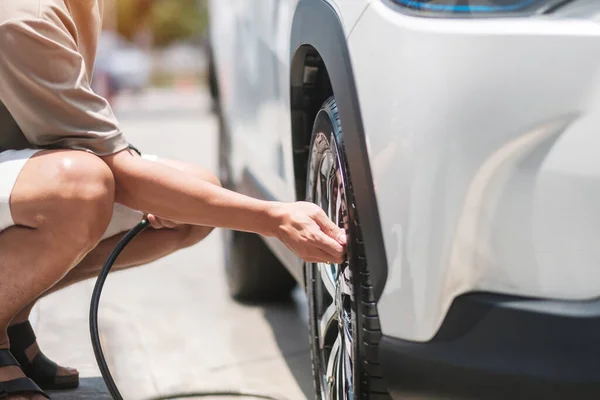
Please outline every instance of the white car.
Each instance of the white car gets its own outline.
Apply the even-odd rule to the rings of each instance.
[[[237,232],[227,236],[227,274],[232,296],[250,301],[285,296],[297,282],[306,290],[309,303],[310,338],[317,399],[405,398],[407,392],[427,398],[572,399],[600,399],[600,111],[600,0],[213,0],[209,2],[211,86],[222,119],[221,176],[226,186],[258,198],[286,201],[306,200],[320,204],[332,219],[349,231],[348,262],[342,265],[305,265],[277,241]]]

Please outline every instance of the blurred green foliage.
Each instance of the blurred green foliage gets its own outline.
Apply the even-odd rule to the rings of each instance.
[[[153,36],[155,46],[164,46],[178,40],[201,36],[205,31],[207,24],[206,0],[117,0],[117,30],[128,39],[132,39],[137,31],[144,28],[149,29]]]

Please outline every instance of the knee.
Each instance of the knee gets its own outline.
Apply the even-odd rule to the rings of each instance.
[[[185,248],[190,247],[198,243],[209,235],[214,229],[213,227],[200,226],[188,225],[184,225],[180,227],[181,234],[178,248],[182,249]]]
[[[54,194],[57,205],[58,213],[64,220],[73,236],[73,240],[81,246],[90,249],[96,245],[106,230],[112,216],[114,201],[114,180],[111,170],[100,158],[88,153],[77,151],[66,151],[61,154],[49,168],[53,168],[54,182]]]

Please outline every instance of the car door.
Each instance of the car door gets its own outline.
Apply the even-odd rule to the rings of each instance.
[[[291,201],[295,199],[293,187],[293,170],[291,166],[291,151],[281,139],[289,137],[291,133],[289,111],[289,60],[289,27],[291,23],[291,9],[297,0],[261,0],[240,2],[236,23],[235,45],[235,75],[234,92],[235,99],[231,99],[229,126],[233,138],[232,145],[232,163],[234,178],[240,180],[241,174],[249,173],[260,182],[270,195],[281,201]]]

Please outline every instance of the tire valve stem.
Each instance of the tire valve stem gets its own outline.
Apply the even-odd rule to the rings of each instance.
[[[329,385],[333,385],[334,381],[334,377],[330,375],[330,376],[327,377],[327,381]]]

